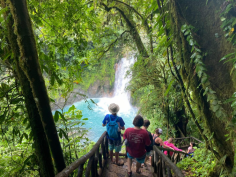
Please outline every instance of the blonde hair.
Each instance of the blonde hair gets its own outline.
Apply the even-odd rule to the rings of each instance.
[[[174,142],[173,141],[173,138],[169,138],[168,141],[170,143]]]

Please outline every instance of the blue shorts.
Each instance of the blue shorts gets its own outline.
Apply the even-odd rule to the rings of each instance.
[[[142,164],[143,163],[144,163],[146,155],[145,153],[145,155],[139,158],[136,158],[137,162]],[[127,152],[127,154],[128,158],[133,159],[135,158],[133,157]]]
[[[115,152],[120,152],[121,150],[122,144],[121,143],[121,139],[117,140],[114,140],[108,139],[109,149],[109,151],[113,151],[115,148]]]

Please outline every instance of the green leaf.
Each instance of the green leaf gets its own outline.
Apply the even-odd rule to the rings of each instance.
[[[232,53],[228,54],[219,60],[222,61],[231,56],[235,54],[236,53]]]
[[[6,117],[5,114],[1,114],[3,115],[0,115],[0,123],[1,125],[4,121]]]
[[[208,92],[209,88],[207,87],[206,86],[205,93],[204,91],[203,96],[205,96]]]
[[[10,57],[12,53],[11,52],[9,53],[4,56],[3,57],[3,61],[4,61]]]
[[[59,118],[59,113],[61,112],[57,111],[56,111],[54,115],[54,121],[57,122],[58,122]]]
[[[190,58],[195,58],[195,57],[197,54],[197,52],[194,52]]]
[[[25,100],[21,98],[18,98],[10,100],[10,103],[13,104],[17,104],[22,101],[23,101]]]
[[[22,134],[19,141],[20,145],[22,142],[22,140],[24,135]]]
[[[167,95],[169,92],[172,85],[175,80],[173,79],[169,84],[167,89],[166,90],[165,94],[164,95],[164,96],[168,96]]]
[[[69,141],[68,135],[63,131],[65,130],[60,129],[60,130],[65,138]]]
[[[28,140],[28,135],[25,133],[23,133],[24,137]]]
[[[201,83],[204,84],[208,79],[208,77],[203,75],[202,80],[201,78]]]
[[[215,112],[220,109],[220,105],[216,104],[218,105],[213,105],[212,107],[212,111]]]
[[[83,118],[85,119],[81,119],[84,120],[88,120],[88,118]]]
[[[194,43],[193,39],[191,39],[190,38],[189,43],[192,47],[194,44]]]
[[[60,112],[59,113],[61,118],[66,122],[67,121],[63,114]]]
[[[60,128],[59,135],[59,137],[62,138],[62,133]]]
[[[221,109],[217,109],[219,110],[215,112],[217,113],[215,113],[217,118],[222,118],[223,111],[222,113]]]
[[[74,111],[76,108],[73,104],[69,109],[68,112]]]
[[[55,100],[51,98],[48,98],[51,100],[49,101],[55,103]]]
[[[185,24],[183,26],[182,24],[181,30],[183,34],[186,30],[187,28],[187,25]]]

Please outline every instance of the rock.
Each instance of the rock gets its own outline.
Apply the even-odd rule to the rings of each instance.
[[[109,77],[104,78],[104,81],[97,80],[93,85],[91,85],[87,91],[83,90],[80,86],[74,89],[71,93],[69,97],[65,101],[65,98],[61,97],[56,100],[55,99],[55,103],[51,103],[51,106],[52,110],[60,109],[67,105],[71,105],[76,102],[80,101],[86,98],[95,98],[108,97],[112,97],[113,95],[114,88],[114,84],[110,85],[110,82]],[[64,102],[66,101],[66,103]]]

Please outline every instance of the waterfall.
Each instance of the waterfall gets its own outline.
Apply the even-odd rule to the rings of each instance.
[[[126,73],[129,69],[133,64],[134,64],[135,60],[132,56],[132,58],[123,58],[116,64],[116,68],[114,88],[114,93],[112,98],[105,98],[107,97],[100,98],[92,98],[96,105],[89,101],[91,106],[92,110],[88,109],[88,103],[83,100],[80,101],[75,103],[74,104],[76,108],[82,111],[83,117],[84,118],[88,118],[88,119],[83,127],[89,129],[88,138],[91,140],[96,142],[98,139],[106,129],[106,127],[102,127],[102,121],[104,118],[106,114],[110,114],[109,110],[108,112],[108,107],[111,103],[115,103],[119,105],[120,109],[119,113],[118,111],[118,116],[123,118],[125,125],[126,128],[131,127],[133,126],[132,122],[137,112],[137,109],[133,107],[130,103],[130,93],[125,90],[126,87],[130,80],[130,77],[126,77]],[[66,106],[64,110],[64,112],[68,110],[70,106]]]
[[[114,93],[112,98],[102,98],[98,104],[98,106],[102,109],[107,110],[109,104],[114,103],[118,104],[120,107],[120,112],[122,113],[126,113],[132,109],[133,109],[132,105],[130,103],[130,93],[125,89],[131,78],[129,77],[131,76],[126,76],[126,74],[130,67],[134,64],[135,60],[133,57],[128,59],[126,58],[122,58],[116,66],[115,80],[114,87]]]

